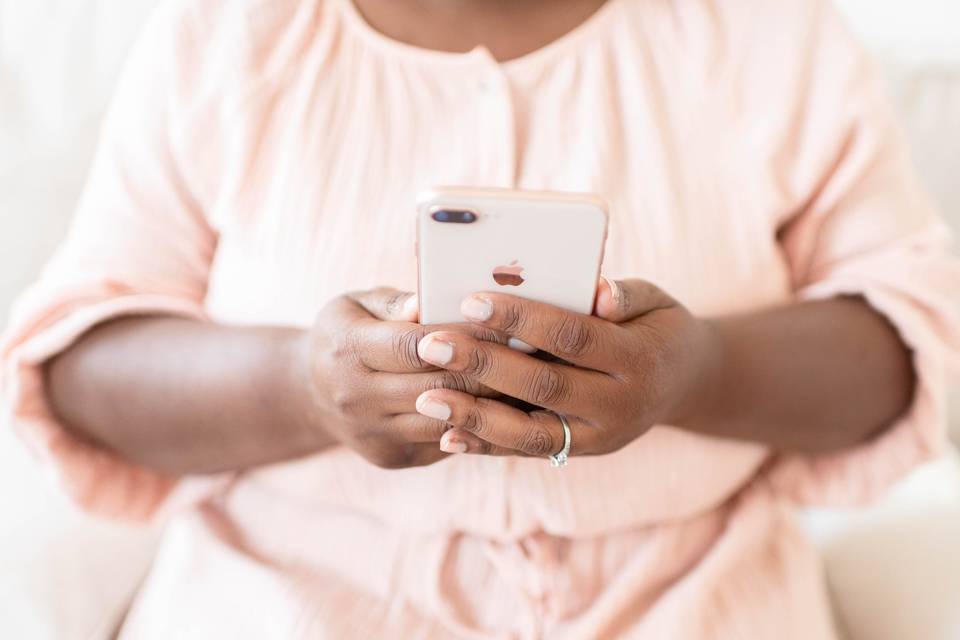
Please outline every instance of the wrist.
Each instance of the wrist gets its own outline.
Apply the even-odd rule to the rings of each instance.
[[[314,358],[314,337],[311,331],[306,329],[288,329],[283,332],[278,351],[282,362],[284,394],[280,396],[281,402],[287,406],[284,412],[286,420],[291,424],[290,433],[295,433],[306,451],[318,451],[335,443],[323,426],[313,370]]]
[[[687,367],[680,397],[668,423],[677,427],[703,432],[703,427],[715,419],[719,401],[723,394],[725,347],[722,331],[717,323],[707,319],[695,318],[691,338],[688,342]]]

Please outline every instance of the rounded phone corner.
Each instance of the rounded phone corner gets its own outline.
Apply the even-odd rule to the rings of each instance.
[[[598,195],[592,194],[584,194],[584,200],[588,202],[596,208],[600,213],[605,223],[609,222],[609,207],[606,201]]]

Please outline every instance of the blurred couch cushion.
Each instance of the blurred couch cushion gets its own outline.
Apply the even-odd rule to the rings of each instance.
[[[103,113],[127,49],[157,0],[0,0],[0,266],[0,327],[5,319],[11,298],[32,278],[63,234],[82,185]],[[76,511],[47,481],[5,423],[0,426],[0,550],[0,637],[41,639],[104,638],[148,567],[157,532],[94,521]]]
[[[960,141],[960,60],[955,65],[942,60],[922,62],[904,60],[888,53],[880,57],[889,80],[890,92],[908,139],[914,163],[954,231],[956,237],[955,252],[960,246]],[[960,443],[960,379],[955,375],[951,382],[951,431],[955,442]]]
[[[157,0],[0,0],[0,253],[3,267],[0,271],[0,325],[6,317],[11,297],[31,278],[61,238],[83,182],[97,136],[100,121],[126,53]]]
[[[889,81],[890,93],[906,133],[914,163],[955,230],[960,231],[960,190],[957,177],[960,166],[960,63],[950,64],[944,62],[910,63],[888,56],[880,58]]]
[[[960,455],[952,451],[947,457],[925,466],[897,485],[880,504],[861,510],[809,510],[801,515],[801,521],[817,543],[825,560],[827,576],[837,619],[851,640],[954,640],[960,637],[960,538]]]

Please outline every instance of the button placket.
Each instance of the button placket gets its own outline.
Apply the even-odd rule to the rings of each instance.
[[[478,48],[477,55],[481,60],[477,74],[471,78],[472,85],[470,95],[474,98],[478,128],[473,137],[475,148],[469,151],[483,156],[478,162],[479,172],[473,179],[481,186],[511,188],[515,186],[515,165],[516,143],[515,118],[512,92],[505,72],[486,49]],[[514,518],[516,511],[515,492],[511,491],[511,477],[514,471],[512,461],[508,456],[492,461],[500,465],[499,480],[501,484],[499,488],[503,507],[503,528],[508,531],[515,523]]]
[[[475,82],[478,105],[481,115],[480,121],[483,128],[479,133],[481,138],[489,143],[485,169],[490,182],[487,186],[510,188],[515,184],[515,165],[516,143],[515,118],[512,92],[507,77],[493,58],[488,55],[485,68]]]

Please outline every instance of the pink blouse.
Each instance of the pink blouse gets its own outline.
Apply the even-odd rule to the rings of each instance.
[[[82,507],[105,517],[170,519],[158,558],[124,625],[124,638],[390,637],[527,638],[832,638],[817,557],[790,518],[791,503],[855,504],[869,499],[942,446],[943,366],[960,348],[960,267],[946,256],[947,232],[911,171],[874,71],[827,0],[662,2],[612,0],[575,30],[528,56],[498,64],[483,46],[465,54],[428,51],[390,40],[367,25],[349,0],[173,0],[156,12],[124,72],[71,233],[36,284],[22,296],[2,344],[4,405],[16,426]],[[919,380],[911,410],[887,432],[863,446],[826,456],[775,455],[762,445],[713,439],[661,425],[612,456],[575,459],[560,472],[542,460],[454,456],[429,467],[390,471],[371,466],[347,448],[335,448],[306,459],[218,477],[171,478],[136,466],[72,437],[52,415],[44,398],[41,365],[99,322],[129,314],[177,314],[228,324],[308,325],[323,302],[347,290],[384,285],[415,289],[413,202],[416,191],[439,183],[596,192],[612,205],[604,274],[651,279],[700,315],[724,314],[845,293],[860,294],[894,323],[913,352]]]

